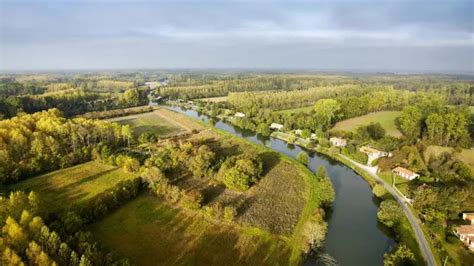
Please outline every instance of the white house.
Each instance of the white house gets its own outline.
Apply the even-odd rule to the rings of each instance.
[[[472,250],[474,250],[474,225],[463,225],[456,227],[454,230],[454,232],[459,239],[463,242]]]
[[[408,180],[412,180],[420,176],[418,174],[400,166],[393,169],[392,168],[392,173],[396,174],[397,175]]]
[[[295,132],[296,135],[302,135],[303,130],[299,129],[296,129]]]
[[[474,213],[463,213],[462,216],[463,219],[468,222],[472,225],[474,225]]]
[[[316,139],[317,137],[318,136],[314,133],[311,133],[310,138],[312,139]]]
[[[245,114],[241,112],[236,112],[234,115],[234,117],[238,118],[242,118],[245,117]]]
[[[330,138],[330,142],[333,146],[340,147],[345,147],[347,145],[347,141],[345,139],[337,137],[332,137]]]
[[[270,129],[281,130],[284,126],[281,124],[275,123],[271,123],[270,127],[269,127]]]
[[[375,160],[384,157],[391,156],[391,154],[387,152],[381,151],[378,150],[367,146],[363,146],[359,148],[359,152],[360,151],[364,153],[368,156],[368,160],[367,164],[371,164],[373,160]]]
[[[193,101],[188,101],[187,104],[189,105],[193,105]]]

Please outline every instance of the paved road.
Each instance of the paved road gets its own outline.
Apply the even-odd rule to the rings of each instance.
[[[386,190],[393,195],[403,208],[404,212],[410,223],[415,233],[416,238],[423,256],[425,260],[429,266],[435,266],[436,262],[432,252],[428,243],[415,215],[413,213],[411,209],[407,206],[408,204],[404,198],[394,190],[394,188],[377,175],[377,167],[371,167],[357,162],[341,154],[340,156],[348,160],[358,167],[364,170],[380,183],[382,183]]]

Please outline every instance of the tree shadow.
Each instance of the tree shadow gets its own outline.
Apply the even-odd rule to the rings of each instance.
[[[220,185],[209,186],[207,187],[201,191],[204,197],[204,203],[202,204],[206,205],[212,202],[222,194],[225,190],[225,186],[218,184]]]
[[[237,218],[243,216],[250,208],[255,201],[255,198],[252,196],[249,197],[244,199],[242,203],[238,206],[237,211]]]
[[[263,162],[263,169],[262,176],[264,176],[274,168],[279,163],[281,159],[279,154],[275,152],[264,152],[259,155]]]

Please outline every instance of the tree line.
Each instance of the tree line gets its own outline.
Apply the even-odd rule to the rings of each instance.
[[[0,121],[0,182],[5,183],[12,183],[24,178],[66,167],[90,160],[93,148],[100,143],[113,147],[118,147],[128,142],[133,135],[129,126],[121,126],[117,124],[99,120],[91,120],[82,118],[68,119],[64,118],[58,109],[49,109],[51,110],[28,114],[20,115],[11,119]]]

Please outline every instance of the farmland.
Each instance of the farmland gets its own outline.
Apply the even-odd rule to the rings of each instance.
[[[132,262],[141,265],[182,265],[186,264],[201,265],[263,265],[288,264],[288,259],[292,249],[280,238],[270,235],[258,229],[240,228],[226,224],[216,224],[208,221],[198,214],[194,213],[188,213],[170,207],[155,197],[143,195],[89,228],[97,238],[109,248],[130,258]]]
[[[472,149],[462,149],[461,152],[456,154],[456,157],[468,165],[474,170],[474,148],[470,148]],[[444,152],[452,152],[454,148],[439,146],[431,145],[429,146],[428,146],[424,154],[425,160],[426,160],[431,156],[438,156]]]
[[[107,189],[112,187],[120,181],[133,178],[136,175],[124,171],[118,168],[95,161],[86,163],[56,171],[43,175],[28,179],[12,186],[10,190],[24,190],[28,191],[32,190],[38,192],[44,202],[45,206],[48,206],[48,211],[58,211],[65,207],[65,203],[72,204],[79,204],[91,198]]]
[[[369,114],[345,120],[337,123],[331,130],[336,131],[345,131],[354,132],[358,127],[363,125],[367,125],[371,123],[380,123],[385,130],[386,130],[386,134],[396,137],[403,136],[399,130],[396,125],[395,120],[399,116],[400,112],[396,111],[381,111],[379,112],[369,113]]]
[[[177,124],[170,120],[162,117],[160,110],[152,112],[134,115],[126,116],[109,119],[107,121],[116,122],[122,125],[130,125],[133,131],[133,135],[136,137],[143,133],[148,132],[160,135],[161,136],[166,136],[175,135],[179,133],[184,132],[184,129]]]

